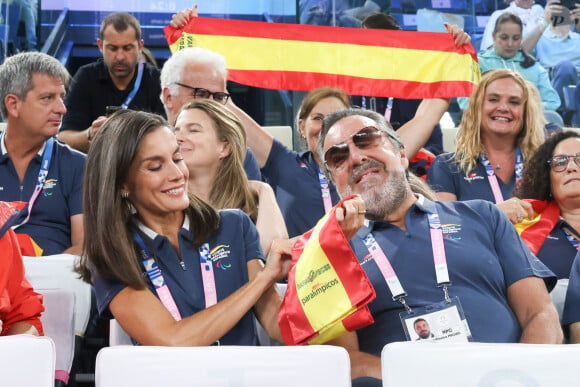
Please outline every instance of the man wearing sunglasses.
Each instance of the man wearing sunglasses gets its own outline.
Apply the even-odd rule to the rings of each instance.
[[[325,118],[319,141],[318,152],[324,163],[327,175],[335,184],[340,196],[359,194],[365,203],[367,222],[351,241],[351,245],[375,289],[378,298],[369,305],[376,323],[335,341],[349,349],[354,377],[381,377],[380,354],[384,344],[396,341],[412,340],[413,321],[420,317],[439,323],[431,328],[437,340],[462,341],[560,343],[563,337],[556,310],[546,289],[554,285],[554,276],[525,246],[506,217],[492,204],[482,201],[456,202],[435,202],[420,194],[407,168],[409,163],[403,144],[381,114],[358,109],[346,109],[330,114]]]
[[[65,101],[67,110],[58,138],[80,151],[87,152],[91,141],[108,115],[118,108],[127,108],[146,111],[164,115],[164,110],[160,100],[159,69],[147,63],[142,63],[141,59],[144,43],[141,37],[141,28],[136,18],[129,14],[120,12],[108,15],[101,24],[97,45],[104,58],[79,68],[71,82],[70,90]]]

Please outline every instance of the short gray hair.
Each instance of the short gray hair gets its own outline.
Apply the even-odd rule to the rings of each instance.
[[[0,84],[1,112],[3,117],[7,118],[8,112],[4,102],[7,95],[11,94],[15,95],[22,100],[25,100],[27,93],[35,87],[32,81],[33,74],[44,74],[50,77],[61,81],[67,88],[70,78],[70,76],[66,68],[55,58],[46,54],[37,52],[27,52],[18,54],[8,58],[0,67]]]
[[[191,63],[207,64],[213,67],[222,75],[225,81],[227,78],[227,70],[225,58],[219,53],[200,47],[188,47],[174,53],[164,64],[160,74],[161,85],[161,89],[168,88],[170,94],[175,96],[178,92],[178,87],[175,83],[180,81],[184,70],[187,65]],[[163,93],[161,96],[163,102]]]

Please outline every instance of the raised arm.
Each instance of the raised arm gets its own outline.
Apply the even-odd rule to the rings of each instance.
[[[531,54],[540,38],[546,29],[550,26],[552,17],[554,12],[559,13],[563,7],[559,5],[559,1],[555,0],[549,0],[546,4],[544,11],[544,17],[542,22],[538,23],[534,29],[528,32],[522,41],[522,49],[529,54]]]
[[[256,227],[260,236],[260,243],[265,254],[268,255],[272,242],[276,239],[288,239],[288,234],[282,213],[277,203],[275,195],[270,185],[261,181],[251,180],[249,182],[252,190],[256,195],[258,199],[258,213],[256,223]]]
[[[522,331],[520,342],[525,343],[531,343],[558,344],[562,343],[563,335],[557,311],[550,297],[543,280],[537,277],[526,277],[512,284],[507,291],[508,301],[520,324]]]
[[[350,332],[342,336],[327,343],[327,344],[344,347],[348,351],[351,365],[351,378],[354,379],[362,377],[372,377],[378,379],[382,379],[381,366],[381,361],[380,357],[363,352],[360,351],[359,347],[358,338],[355,332]]]

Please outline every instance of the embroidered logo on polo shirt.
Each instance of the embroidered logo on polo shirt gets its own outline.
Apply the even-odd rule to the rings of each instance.
[[[56,179],[46,179],[44,183],[43,188],[41,192],[43,196],[47,197],[48,196],[52,196],[53,192],[51,191],[56,187],[58,180]]]
[[[461,231],[461,225],[459,224],[442,224],[442,231],[445,239],[456,240],[460,240],[462,239],[460,235],[459,234]]]
[[[230,250],[230,246],[221,244],[214,247],[210,252],[211,258],[217,268],[224,270],[231,268],[232,266],[231,262],[229,262]]]
[[[470,182],[474,180],[481,180],[486,178],[483,176],[478,175],[477,172],[472,172],[467,176],[463,176],[464,180]]]

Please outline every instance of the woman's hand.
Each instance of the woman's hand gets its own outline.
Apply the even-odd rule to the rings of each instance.
[[[454,39],[455,44],[458,48],[471,42],[471,37],[464,31],[456,25],[451,25],[447,23],[443,23],[448,33],[450,33]]]
[[[292,249],[298,238],[298,237],[290,239],[278,239],[273,241],[269,251],[263,271],[268,274],[269,278],[271,278],[273,282],[282,279],[286,277],[290,268]]]
[[[196,3],[193,7],[182,10],[173,15],[171,20],[170,25],[175,28],[181,28],[186,25],[189,20],[193,17],[198,17],[198,11]]]
[[[364,221],[364,216],[366,212],[364,200],[359,196],[357,196],[344,202],[341,207],[336,209],[336,218],[347,240],[350,240],[362,226]]]
[[[531,204],[518,198],[513,197],[503,202],[496,205],[509,219],[513,224],[519,223],[520,222],[527,218],[531,220],[534,216],[534,212]]]

